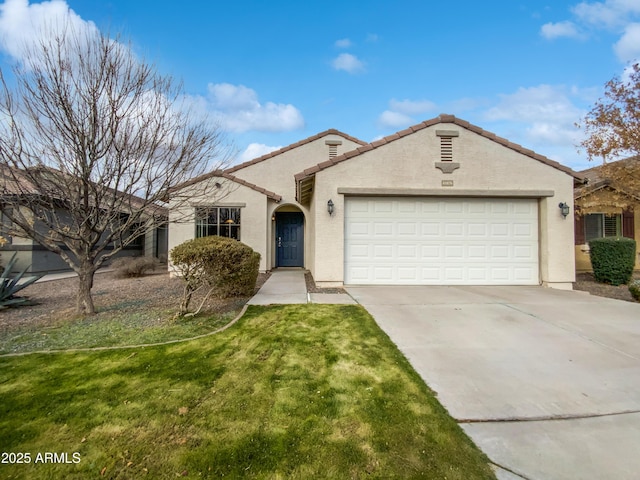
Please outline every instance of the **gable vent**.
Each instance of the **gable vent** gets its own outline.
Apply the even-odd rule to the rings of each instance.
[[[329,158],[332,159],[336,157],[337,156],[337,152],[338,146],[342,144],[343,143],[339,140],[326,140],[325,143],[329,148]]]
[[[440,169],[445,174],[452,174],[456,169],[460,168],[460,164],[456,162],[453,162],[453,138],[459,136],[459,132],[455,130],[436,130],[436,134],[440,139],[440,161],[435,163],[435,168]]]
[[[453,160],[453,137],[457,137],[460,132],[452,130],[437,130],[436,134],[440,139],[441,161],[445,162],[449,162]]]
[[[452,137],[440,137],[441,149],[441,161],[453,161],[453,154]]]

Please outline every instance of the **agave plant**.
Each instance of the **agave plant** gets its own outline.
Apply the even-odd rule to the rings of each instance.
[[[17,260],[15,252],[3,270],[2,275],[0,275],[0,309],[27,304],[29,299],[16,296],[17,292],[25,288],[41,278],[43,274],[34,275],[26,277],[24,276],[28,268],[27,267],[15,276],[11,277],[10,274]]]

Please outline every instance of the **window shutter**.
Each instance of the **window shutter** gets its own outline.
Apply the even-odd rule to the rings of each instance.
[[[634,223],[634,213],[632,209],[628,209],[623,211],[622,216],[622,233],[623,237],[634,238],[634,232],[635,228]]]
[[[575,245],[581,245],[585,243],[585,226],[584,215],[576,215],[574,218],[574,229]]]

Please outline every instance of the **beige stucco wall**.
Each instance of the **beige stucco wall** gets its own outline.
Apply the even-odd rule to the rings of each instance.
[[[576,269],[577,272],[592,272],[592,266],[590,260],[589,249],[587,244],[582,244],[580,245],[575,245],[574,249]],[[634,207],[634,238],[636,241],[636,255],[635,270],[640,270],[640,205]]]
[[[271,191],[282,196],[282,204],[290,203],[297,204],[295,197],[295,186],[294,175],[329,159],[329,147],[325,141],[339,141],[343,143],[337,147],[338,155],[361,146],[336,134],[330,134],[321,138],[287,151],[268,159],[232,172],[233,175]]]
[[[558,207],[559,202],[568,202],[573,212],[573,177],[567,174],[454,124],[440,124],[422,130],[338,164],[316,174],[314,194],[315,239],[314,260],[309,266],[317,283],[326,285],[339,284],[343,279],[344,253],[344,195],[338,193],[339,188],[433,189],[444,196],[463,190],[482,190],[488,197],[494,190],[538,190],[553,191],[553,196],[539,198],[540,280],[542,284],[562,288],[571,288],[575,275],[573,248],[573,222],[571,217],[563,218]],[[453,138],[453,161],[460,163],[460,168],[449,174],[444,174],[433,165],[440,160],[440,140],[435,130],[456,130],[460,135]],[[331,198],[335,205],[334,215],[330,217],[326,211],[326,203]],[[442,187],[441,180],[453,180],[454,186]]]
[[[356,148],[360,145],[339,135],[330,134],[287,151],[263,161],[242,168],[231,173],[235,176],[282,196],[281,202],[268,201],[266,216],[268,220],[268,228],[265,249],[268,253],[265,266],[269,269],[276,267],[275,246],[275,222],[270,220],[276,212],[301,211],[304,216],[304,264],[307,269],[312,262],[314,249],[313,218],[308,207],[298,203],[295,198],[295,186],[294,175],[329,159],[329,148],[326,141],[341,141],[336,150],[338,155]]]
[[[180,203],[184,202],[184,197],[189,199],[186,204],[178,208],[175,201],[170,203],[169,250],[179,244],[195,237],[195,207],[219,204],[230,205],[235,204],[244,205],[241,214],[241,241],[250,246],[261,254],[260,270],[264,271],[275,267],[276,262],[275,247],[275,223],[272,219],[277,212],[301,211],[304,216],[304,261],[306,267],[312,262],[314,236],[311,232],[313,225],[308,208],[299,204],[295,198],[295,186],[294,175],[329,158],[329,147],[327,141],[341,141],[336,150],[338,155],[354,148],[360,145],[338,135],[330,134],[260,162],[230,172],[236,177],[282,196],[281,202],[276,202],[263,194],[255,190],[219,177],[215,177],[179,191]],[[222,189],[214,189],[215,182],[222,184]],[[222,193],[216,196],[217,190]]]
[[[266,271],[270,256],[266,246],[267,230],[267,210],[267,196],[250,188],[219,177],[212,177],[198,184],[188,187],[180,191],[169,204],[170,211],[169,218],[169,252],[176,246],[188,240],[195,238],[195,208],[203,206],[238,206],[242,208],[241,213],[240,240],[261,254],[260,271]],[[215,183],[221,184],[221,188],[216,188]],[[170,263],[170,271],[173,271]]]

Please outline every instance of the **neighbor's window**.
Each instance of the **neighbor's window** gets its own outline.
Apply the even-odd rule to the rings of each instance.
[[[206,208],[196,208],[196,238],[214,235],[240,240],[240,213],[241,209],[237,207],[206,207]]]
[[[599,214],[589,214],[585,215],[585,238],[586,242],[597,238],[608,237],[616,237],[622,235],[622,223],[620,214],[610,214],[612,215],[597,213]]]
[[[145,244],[145,232],[139,233],[135,235],[145,225],[142,223],[138,223],[131,225],[129,232],[129,236],[134,237],[129,246],[135,247],[144,248]]]

